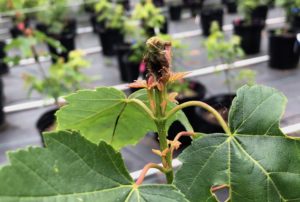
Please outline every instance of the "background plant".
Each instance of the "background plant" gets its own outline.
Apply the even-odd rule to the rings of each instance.
[[[1,11],[7,11],[11,10],[16,11],[21,9],[24,8],[25,0],[1,0],[0,3],[0,7]]]
[[[28,29],[24,30],[24,35],[12,40],[5,48],[7,52],[12,49],[16,49],[20,48],[19,54],[6,57],[5,60],[8,64],[12,64],[15,65],[19,64],[20,60],[24,58],[29,58],[33,57],[36,63],[40,74],[39,77],[24,73],[23,77],[26,85],[29,89],[29,95],[34,90],[42,94],[53,98],[58,105],[58,98],[63,95],[72,91],[77,90],[81,87],[81,83],[89,80],[85,75],[80,72],[80,69],[84,68],[89,66],[89,63],[83,59],[84,53],[78,50],[70,52],[67,62],[57,56],[51,56],[57,58],[57,62],[49,68],[49,72],[45,71],[45,69],[40,61],[40,57],[48,55],[48,53],[42,53],[35,48],[40,43],[47,43],[54,47],[62,50],[64,49],[58,41],[51,38],[41,32],[34,30]]]
[[[87,82],[91,80],[85,75],[81,71],[82,67],[83,68],[89,67],[90,64],[83,58],[84,54],[81,50],[76,50],[69,53],[68,62],[64,61],[61,57],[56,63],[50,66],[48,74],[44,69],[40,68],[40,77],[35,76],[31,74],[25,73],[23,74],[23,78],[26,86],[29,90],[29,95],[33,90],[45,96],[50,97],[54,99],[56,104],[58,105],[58,98],[71,92],[73,92],[82,88],[82,84]]]
[[[7,52],[13,49],[18,49],[19,51],[18,53],[14,55],[10,55],[5,58],[5,62],[9,64],[16,65],[18,65],[21,59],[30,58],[34,57],[37,61],[39,56],[47,56],[48,54],[47,52],[32,50],[34,49],[32,48],[41,43],[46,43],[53,47],[62,50],[66,49],[61,45],[61,43],[60,42],[54,39],[39,31],[30,29],[31,28],[29,28],[22,30],[24,31],[24,35],[18,37],[14,39],[13,39],[6,45],[5,50]]]
[[[132,13],[132,18],[136,20],[140,20],[141,21],[144,28],[147,29],[151,28],[152,29],[158,28],[162,28],[163,25],[165,21],[165,17],[162,14],[160,10],[161,9],[156,8],[154,4],[153,5],[152,0],[147,0],[143,3],[137,3]]]
[[[300,13],[300,0],[276,0],[276,4],[279,6],[284,8],[286,13],[288,23],[289,22],[292,20],[293,16],[298,15],[299,17]]]
[[[37,13],[37,17],[39,22],[47,26],[47,32],[53,34],[60,34],[64,29],[68,20],[70,15],[69,10],[67,4],[67,0],[52,0],[49,5],[49,9],[38,12]]]
[[[252,23],[252,18],[251,13],[252,15],[253,10],[259,6],[264,5],[268,6],[270,2],[270,0],[238,0],[238,6],[239,10],[243,13],[245,22],[249,24]]]
[[[123,31],[126,29],[125,24],[127,20],[124,10],[123,6],[119,4],[110,2],[111,1],[105,0],[101,0],[95,4],[95,10],[98,15],[97,19],[99,22],[103,22],[105,24],[105,28],[111,29],[115,29]]]
[[[225,37],[224,33],[221,31],[217,22],[213,22],[211,26],[211,33],[209,37],[205,40],[204,45],[207,51],[208,56],[208,60],[219,59],[222,64],[226,64],[228,68],[224,70],[225,76],[226,76],[225,83],[227,84],[228,92],[231,93],[233,89],[232,90],[232,85],[240,87],[242,82],[246,80],[246,83],[253,84],[255,80],[255,72],[250,70],[242,70],[236,78],[231,74],[231,70],[233,66],[235,60],[244,56],[244,53],[240,46],[240,37],[235,35],[229,39]]]

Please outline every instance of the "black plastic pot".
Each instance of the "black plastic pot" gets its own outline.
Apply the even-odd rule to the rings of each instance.
[[[56,60],[56,56],[61,57],[63,57],[66,62],[68,60],[68,56],[70,51],[75,50],[75,36],[77,36],[73,33],[72,33],[57,35],[49,35],[53,38],[59,41],[65,49],[64,51],[60,50],[57,49],[53,47],[49,44],[48,43],[48,48],[50,52],[53,56],[52,58],[52,62],[55,63],[57,59]]]
[[[47,26],[45,24],[41,23],[37,23],[36,25],[36,29],[40,31],[41,32],[45,33],[46,35],[48,28],[47,30]]]
[[[169,15],[171,20],[174,21],[180,21],[181,17],[182,7],[181,5],[171,5],[169,8]]]
[[[177,100],[180,104],[190,101],[200,101],[204,98],[206,93],[206,89],[204,85],[199,82],[193,81],[188,81],[189,83],[189,88],[193,90],[194,91],[196,95],[191,97],[178,97]],[[194,129],[196,128],[198,124],[198,119],[194,109],[197,107],[188,107],[183,109],[183,111]],[[179,132],[186,131],[184,127],[179,121],[175,121],[171,126],[169,129],[168,134],[168,139],[173,140],[174,138]],[[182,137],[178,140],[184,145],[189,145],[191,142],[191,138],[189,137]]]
[[[74,19],[69,19],[66,23],[64,30],[63,28],[63,33],[66,34],[71,33],[76,35],[77,29],[77,21]]]
[[[237,5],[236,1],[230,1],[226,2],[227,11],[229,14],[233,14],[237,13]]]
[[[105,30],[105,22],[103,21],[100,22],[97,20],[98,14],[94,13],[92,13],[90,17],[90,22],[92,26],[94,34],[95,33],[99,33]]]
[[[123,43],[124,41],[124,35],[117,29],[107,29],[103,30],[97,30],[98,35],[101,42],[102,48],[102,53],[106,56],[112,56],[116,54],[116,46]]]
[[[45,24],[39,23],[35,27],[40,31],[57,40],[58,40],[65,49],[63,52],[63,50],[59,50],[53,47],[49,44],[47,44],[51,55],[52,55],[52,62],[55,63],[57,59],[57,57],[63,57],[67,62],[69,52],[76,49],[75,44],[75,40],[77,27],[77,23],[75,19],[71,19],[65,22],[65,26],[62,32],[58,34],[56,34],[50,33],[48,28]]]
[[[55,114],[58,110],[58,108],[55,108],[48,111],[41,115],[41,116],[37,121],[36,125],[37,129],[41,136],[42,142],[44,144],[43,136],[43,132],[49,131],[49,127],[50,128],[54,125],[56,121],[56,117]]]
[[[199,14],[200,11],[202,6],[202,1],[194,0],[183,0],[183,7],[189,9],[191,13],[191,14],[194,18],[197,14]]]
[[[292,17],[291,27],[293,31],[298,32],[300,31],[300,16],[298,15],[296,15]]]
[[[198,132],[205,133],[223,133],[224,131],[222,128],[215,120],[215,119],[210,118],[212,117],[210,113],[203,109],[196,106],[195,111],[195,112],[197,116],[197,124],[194,130]],[[225,121],[227,120],[228,116],[229,109],[235,96],[234,94],[220,94],[207,99],[202,102],[204,102],[211,106],[215,109],[220,112],[220,114],[224,116],[225,117],[223,117]]]
[[[20,30],[17,26],[13,26],[10,30],[10,33],[12,38],[16,38],[23,35],[23,31]]]
[[[252,20],[255,21],[265,21],[267,17],[268,11],[268,6],[266,5],[261,5],[257,7],[252,11],[251,16]]]
[[[134,81],[135,80],[137,80],[140,74],[139,68],[140,66],[140,62],[131,61],[130,58],[131,52],[124,54],[122,58],[122,62],[123,62],[125,68],[124,70],[124,74],[126,78],[126,82],[130,83]]]
[[[245,53],[248,54],[256,54],[260,52],[261,37],[261,33],[264,27],[264,22],[262,21],[257,22],[254,24],[246,24],[242,21],[236,21],[232,24],[234,24],[234,32],[235,34],[240,36],[241,38],[241,46]]]
[[[209,36],[210,32],[210,28],[213,21],[217,21],[221,29],[222,29],[223,23],[223,9],[221,8],[217,8],[213,9],[205,9],[201,10],[200,17],[201,15],[201,25],[204,37],[205,36]]]
[[[299,62],[300,50],[300,45],[298,40],[297,42],[296,34],[292,33],[288,33],[279,35],[275,34],[275,30],[273,30],[269,32],[269,54],[270,58],[269,61],[269,65],[271,68],[284,70],[288,69],[292,69],[297,67]]]
[[[169,19],[165,18],[165,21],[162,26],[159,30],[160,33],[163,34],[167,34],[168,32],[168,20]],[[156,35],[155,32],[155,28],[143,26],[145,30],[147,35],[149,38]]]
[[[77,23],[78,22],[74,19],[69,19],[64,22],[64,27],[60,35],[67,34],[71,34],[69,33],[76,35]],[[37,23],[36,25],[36,29],[44,33],[49,35],[53,35],[54,34],[50,32],[48,26],[45,24],[41,23]]]
[[[95,9],[94,8],[95,4],[93,3],[84,3],[83,7],[85,12],[88,13],[94,13]]]
[[[128,81],[126,69],[126,64],[124,62],[124,58],[123,60],[124,55],[128,55],[130,53],[131,49],[130,50],[131,44],[127,43],[123,43],[118,45],[117,44],[116,49],[117,58],[120,74],[121,80],[125,82],[127,82]]]
[[[9,68],[7,64],[4,61],[5,56],[6,58],[6,53],[4,49],[6,44],[4,41],[0,41],[0,75],[1,75],[5,74],[9,72]]]

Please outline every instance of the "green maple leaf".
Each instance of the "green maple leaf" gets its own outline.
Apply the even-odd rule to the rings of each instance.
[[[45,135],[45,139],[47,148],[31,148],[13,153],[9,154],[11,165],[5,166],[0,169],[0,202],[18,202],[22,201],[31,202],[65,202],[69,201],[76,202],[108,202],[141,201],[158,202],[156,201],[178,202],[187,201],[182,194],[179,193],[173,185],[146,185],[136,186],[125,167],[121,155],[110,146],[103,141],[98,145],[93,144],[76,132],[59,131]]]
[[[154,120],[136,103],[131,101],[135,99],[146,103],[146,95],[144,90],[138,91],[127,98],[123,92],[113,88],[103,87],[94,90],[82,90],[66,97],[67,105],[57,112],[58,129],[71,129],[80,130],[82,135],[94,143],[98,143],[103,140],[113,145],[117,149],[130,144],[135,144],[146,135],[147,132],[156,131],[156,126]],[[168,125],[176,119],[180,120],[189,130],[193,130],[183,112],[179,112],[168,121]]]
[[[215,186],[227,185],[229,189],[229,197],[228,201],[235,202],[276,202],[287,201],[300,202],[300,143],[299,139],[289,137],[284,135],[279,128],[279,122],[284,110],[286,103],[286,98],[279,92],[271,88],[260,86],[245,86],[239,90],[231,108],[229,118],[229,125],[233,135],[223,134],[219,134],[205,135],[201,138],[193,142],[192,146],[185,150],[180,157],[183,164],[179,171],[176,173],[175,184],[186,196],[192,202],[217,201],[211,188]]]

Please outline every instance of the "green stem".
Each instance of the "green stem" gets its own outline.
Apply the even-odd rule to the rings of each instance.
[[[128,102],[132,102],[138,104],[150,117],[154,120],[156,120],[156,118],[153,114],[153,113],[141,100],[135,99],[129,99]]]
[[[44,80],[48,79],[47,78],[46,72],[45,72],[43,67],[40,61],[39,60],[39,56],[35,47],[36,46],[31,46],[31,48],[35,61],[36,62],[40,72]]]
[[[156,114],[157,118],[156,123],[159,139],[160,147],[161,152],[162,152],[169,148],[167,140],[167,132],[166,125],[165,112],[162,108],[161,103],[166,100],[165,97],[165,93],[164,91],[160,91],[157,89],[155,89],[154,94],[156,105]],[[172,184],[174,175],[173,173],[172,162],[172,157],[171,152],[166,152],[166,156],[162,156],[162,160],[164,168],[167,170],[165,173],[167,181],[168,184]]]
[[[164,121],[157,121],[156,123],[158,131],[159,140],[160,148],[161,152],[169,148],[168,145],[167,139],[166,122]],[[172,159],[171,152],[167,152],[166,155],[167,156],[162,156],[162,159],[163,165],[166,170],[165,175],[166,175],[167,183],[170,184],[173,182],[173,177],[174,177],[172,165]]]
[[[227,134],[230,136],[232,136],[232,134],[227,124],[219,113],[213,108],[207,104],[203,102],[199,101],[191,101],[178,105],[170,111],[168,112],[166,116],[166,120],[167,120],[178,111],[183,109],[184,108],[193,106],[197,106],[205,109],[214,115],[217,120],[226,133]]]
[[[142,184],[147,173],[149,169],[154,168],[159,170],[164,173],[166,172],[164,168],[154,163],[148,163],[143,169],[137,181],[136,180],[136,185],[138,186]]]

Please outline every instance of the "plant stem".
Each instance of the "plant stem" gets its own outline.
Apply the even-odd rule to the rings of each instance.
[[[173,142],[175,142],[179,141],[179,139],[183,136],[187,136],[191,137],[195,136],[195,133],[194,132],[182,131],[183,132],[179,132],[175,137],[173,140]],[[175,149],[177,149],[173,146],[171,146],[171,155],[173,159],[173,154]]]
[[[170,111],[167,113],[166,120],[176,113],[178,111],[183,109],[184,108],[193,106],[197,106],[205,109],[214,115],[217,120],[226,133],[227,134],[230,136],[232,136],[232,134],[227,124],[219,113],[213,108],[207,104],[203,102],[199,101],[190,101],[182,104],[178,105]]]
[[[160,149],[162,153],[165,149],[168,149],[167,135],[166,126],[166,122],[164,121],[157,121],[156,123],[158,131]],[[172,159],[171,152],[167,152],[166,155],[167,156],[162,156],[162,159],[163,165],[166,170],[165,174],[166,174],[167,183],[170,184],[173,182],[173,176]]]
[[[47,77],[46,72],[45,72],[43,67],[39,60],[39,55],[38,57],[37,51],[35,47],[36,46],[31,46],[31,48],[35,61],[36,62],[39,69],[42,75],[43,79],[45,79],[46,81]]]
[[[44,80],[47,81],[48,85],[51,86],[52,86],[51,78],[50,80],[49,80],[45,71],[44,72],[44,68],[43,66],[39,60],[39,57],[35,46],[31,46],[31,48],[35,61],[37,64],[39,70]],[[55,104],[59,109],[60,107],[58,99],[59,96],[51,96],[54,98]]]
[[[224,73],[225,72],[226,85],[227,85],[228,92],[230,95],[231,91],[231,82],[230,84],[231,81],[230,80],[229,69],[225,69]],[[230,67],[228,65],[227,63],[227,67]]]
[[[154,94],[156,106],[156,118],[157,116],[156,124],[159,138],[160,148],[161,152],[169,148],[167,140],[167,131],[166,126],[165,111],[161,105],[165,100],[166,102],[165,93],[166,88],[162,91],[157,90],[159,89],[155,89]],[[162,160],[164,168],[168,171],[165,172],[166,175],[167,183],[170,184],[173,182],[173,177],[172,159],[171,152],[166,152],[166,156],[162,156]]]
[[[137,185],[141,185],[144,180],[145,177],[149,169],[154,168],[159,170],[164,173],[166,172],[165,169],[157,164],[153,163],[149,163],[145,166],[144,167],[140,175],[135,184]]]
[[[133,102],[140,106],[153,120],[156,120],[156,118],[153,114],[153,113],[141,100],[135,99],[130,99],[129,102]]]
[[[231,84],[230,75],[230,71],[232,66],[230,64],[232,63],[227,60],[221,57],[221,64],[226,64],[227,68],[226,66],[224,73],[225,73],[225,83],[227,86],[228,92],[230,95],[231,91]]]

